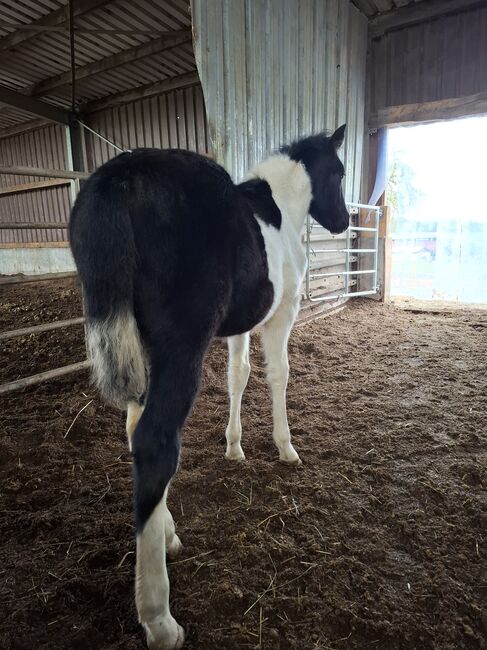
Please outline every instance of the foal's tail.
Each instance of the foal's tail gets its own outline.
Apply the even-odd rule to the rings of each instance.
[[[83,186],[72,212],[70,223],[70,243],[83,288],[87,343],[94,381],[103,397],[110,403],[124,410],[130,401],[140,401],[146,389],[146,357],[134,313],[134,281],[137,257],[133,229],[130,216],[127,184],[120,180],[99,178],[96,173]]]

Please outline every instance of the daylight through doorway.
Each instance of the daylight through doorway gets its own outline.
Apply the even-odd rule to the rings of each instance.
[[[388,132],[388,154],[389,176],[385,203],[391,206],[392,262],[391,292],[393,296],[410,296],[415,298],[487,304],[487,155],[487,116],[392,129]]]

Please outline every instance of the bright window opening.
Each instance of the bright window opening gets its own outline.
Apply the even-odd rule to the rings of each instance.
[[[391,129],[388,135],[389,176],[386,200],[391,207],[392,258],[391,294],[397,296],[408,296],[423,300],[427,299],[483,304],[487,304],[487,116],[410,127]]]

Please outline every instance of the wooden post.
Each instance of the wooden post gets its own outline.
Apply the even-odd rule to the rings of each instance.
[[[392,242],[390,228],[390,206],[383,206],[383,216],[380,222],[379,235],[379,241],[382,242],[382,266],[381,289],[381,300],[385,303],[390,301],[391,291],[392,256]]]

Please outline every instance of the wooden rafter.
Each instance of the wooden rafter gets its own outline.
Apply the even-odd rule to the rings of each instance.
[[[176,32],[169,32],[160,37],[142,45],[128,49],[113,55],[83,66],[76,69],[76,80],[80,81],[91,76],[105,72],[121,66],[161,52],[186,42],[191,42],[191,34],[190,30],[183,30]],[[29,87],[26,91],[30,96],[36,96],[43,95],[67,85],[71,84],[71,71],[66,71]]]
[[[386,13],[378,15],[370,19],[369,24],[369,35],[372,37],[378,37],[388,32],[418,24],[444,16],[474,9],[480,7],[487,7],[487,0],[430,0],[427,2],[420,2],[408,5]]]
[[[22,30],[16,31],[0,39],[0,58],[4,58],[11,55],[11,49],[20,44],[35,38],[43,32],[42,28],[54,26],[63,24],[66,20],[66,9],[64,7],[52,12],[36,21],[29,23],[31,27],[41,28],[35,32]],[[103,6],[109,4],[110,0],[77,0],[74,9],[74,17],[81,16],[87,13]]]
[[[141,99],[150,97],[174,90],[196,85],[201,81],[196,70],[194,72],[190,72],[150,84],[144,85],[134,89],[111,95],[101,99],[90,102],[80,107],[81,113],[92,113],[109,107],[123,104]]]
[[[0,101],[10,106],[15,107],[39,117],[58,123],[69,124],[69,112],[65,110],[13,90],[4,86],[0,86]]]

